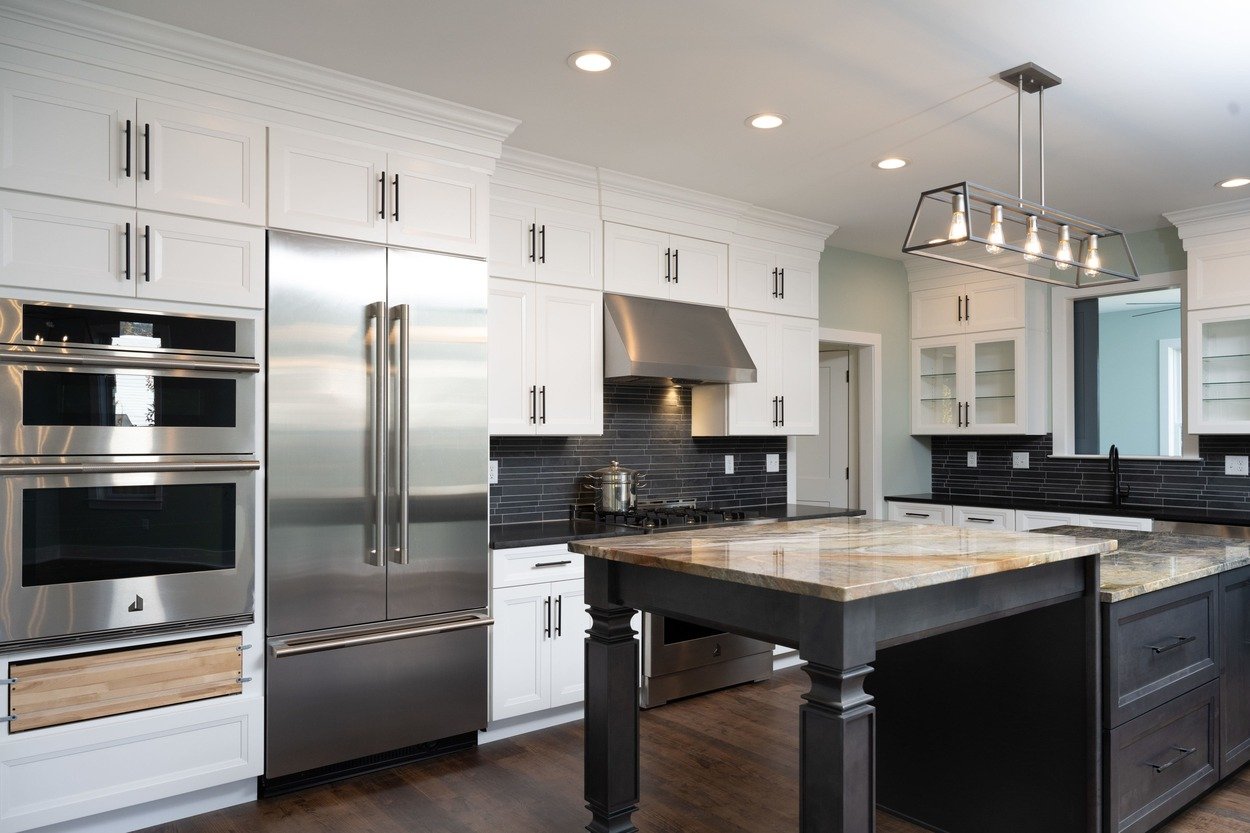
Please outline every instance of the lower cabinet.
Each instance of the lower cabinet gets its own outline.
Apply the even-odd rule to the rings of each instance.
[[[953,523],[952,507],[948,505],[921,503],[909,503],[890,500],[887,504],[887,516],[889,520],[908,522],[931,525],[949,525]]]
[[[1008,530],[1026,532],[1066,525],[1096,527],[1129,531],[1151,531],[1154,522],[1149,518],[980,507],[887,500],[887,518],[891,520],[925,524],[952,525],[963,527]]]
[[[1010,509],[988,508],[964,506],[952,506],[953,521],[956,526],[972,528],[993,529],[1009,531],[1016,531],[1016,512]]]
[[[1220,577],[1219,608],[1221,640],[1220,652],[1221,716],[1220,777],[1225,778],[1250,760],[1250,642],[1245,635],[1250,634],[1250,566],[1223,573]]]

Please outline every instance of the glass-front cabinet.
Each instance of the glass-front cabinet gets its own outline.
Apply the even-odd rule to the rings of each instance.
[[[1250,305],[1193,311],[1188,314],[1188,350],[1189,420],[1191,434],[1250,434]]]
[[[1010,434],[1029,433],[1031,428],[1025,419],[1028,391],[1025,385],[1030,330],[1013,330],[912,340],[912,433],[919,435],[948,434]]]

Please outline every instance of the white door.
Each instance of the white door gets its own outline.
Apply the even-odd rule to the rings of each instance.
[[[483,172],[392,152],[387,160],[390,191],[387,195],[386,209],[389,215],[387,238],[389,244],[478,257],[489,255],[487,239],[489,227],[488,176]]]
[[[777,310],[779,306],[777,295],[779,287],[776,259],[773,252],[735,245],[730,248],[729,295],[728,303],[730,307],[768,312]]]
[[[1014,330],[1009,332],[969,334],[963,338],[966,364],[964,374],[966,389],[963,396],[965,425],[971,434],[1024,434],[1023,415],[1028,413],[1027,405],[1028,387],[1024,384],[1025,370],[1025,337],[1023,331]]]
[[[136,275],[135,244],[137,240],[134,209],[0,191],[0,283],[9,286],[135,297],[134,280]]]
[[[535,213],[533,207],[526,204],[500,199],[492,199],[490,212],[488,272],[492,277],[531,281],[535,279],[536,249],[536,236]]]
[[[666,233],[605,222],[604,227],[604,291],[667,299],[671,282],[671,247]]]
[[[670,244],[672,248],[672,279],[668,296],[671,300],[725,307],[728,302],[728,248],[726,244],[674,235],[670,235]]]
[[[805,319],[788,316],[776,316],[775,323],[776,348],[773,352],[774,376],[781,383],[776,387],[780,396],[780,433],[787,435],[813,435],[819,433],[819,402],[817,381],[819,356],[818,322],[813,319]]]
[[[386,162],[386,152],[378,147],[343,141],[320,135],[272,127],[269,132],[269,153],[268,224],[273,227],[385,243],[388,223],[383,219],[383,211],[390,208],[389,201],[383,206],[383,178]]]
[[[1195,310],[1187,314],[1186,360],[1187,364],[1187,415],[1190,431],[1195,434],[1250,434],[1250,306],[1235,307]]]
[[[537,231],[536,235],[537,257],[536,277],[541,282],[588,288],[598,290],[602,288],[600,266],[602,259],[602,223],[597,215],[542,208],[536,213]]]
[[[911,433],[917,435],[952,434],[964,431],[963,374],[962,346],[964,342],[962,336],[944,336],[925,339],[912,339],[911,378]]]
[[[910,293],[910,334],[913,339],[962,333],[965,328],[964,317],[964,286],[958,286],[916,291]]]
[[[818,283],[819,259],[805,259],[780,254],[777,259],[779,295],[776,311],[784,314],[809,318],[819,318]]]
[[[139,271],[135,281],[139,297],[204,304],[210,304],[263,309],[265,305],[265,232],[263,228],[144,212],[138,214]]]
[[[821,352],[818,373],[819,435],[799,437],[796,444],[797,472],[797,499],[799,503],[828,507],[850,507],[850,501],[850,353],[846,351]]]
[[[552,435],[596,435],[603,433],[602,295],[598,291],[543,284],[536,284],[535,318],[537,405],[537,433]]]
[[[757,381],[753,383],[737,383],[728,385],[728,434],[733,435],[771,435],[780,433],[780,429],[774,423],[780,410],[774,400],[780,395],[774,390],[773,367],[770,350],[771,344],[772,316],[765,313],[730,309],[729,315],[757,369]]]
[[[133,97],[9,71],[0,71],[0,187],[66,196],[133,207],[135,199],[135,101]],[[131,154],[127,155],[127,129]]]
[[[553,601],[553,640],[551,644],[551,707],[583,701],[584,697],[584,651],[586,631],[591,627],[591,620],[586,608],[583,579],[553,582],[550,587]]]
[[[256,225],[264,225],[266,209],[265,191],[266,129],[264,124],[140,100],[138,104],[138,207]]]
[[[1016,279],[1001,279],[992,281],[969,284],[964,287],[964,317],[967,331],[982,332],[1009,329],[1027,326],[1025,310],[1027,283]]]
[[[490,634],[491,651],[490,720],[495,721],[548,708],[551,703],[551,641],[548,634],[551,598],[550,593],[551,585],[546,583],[493,589],[491,607],[495,621]]]
[[[493,435],[525,435],[535,433],[537,410],[534,363],[535,359],[535,286],[531,283],[495,278],[489,280],[488,313],[488,396],[489,432]]]

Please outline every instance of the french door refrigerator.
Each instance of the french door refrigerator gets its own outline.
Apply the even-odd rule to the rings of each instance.
[[[486,365],[486,267],[483,261],[302,235],[269,231],[266,753],[264,789],[270,793],[476,743],[476,731],[486,724],[488,539]]]

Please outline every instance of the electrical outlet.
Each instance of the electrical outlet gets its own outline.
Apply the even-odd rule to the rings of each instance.
[[[490,460],[488,468],[488,485],[498,485],[499,469],[499,464],[497,460]]]
[[[766,454],[766,473],[775,473],[779,472],[779,454]]]
[[[1229,455],[1225,457],[1225,474],[1244,476],[1250,475],[1250,457]]]
[[[734,455],[730,454],[724,456],[724,474],[733,474],[735,470],[734,459]]]
[[[976,451],[968,451],[967,454],[966,463],[967,467],[977,467],[978,463],[978,456]]]
[[[1030,466],[1029,452],[1013,452],[1012,457],[1013,469],[1028,469]]]

